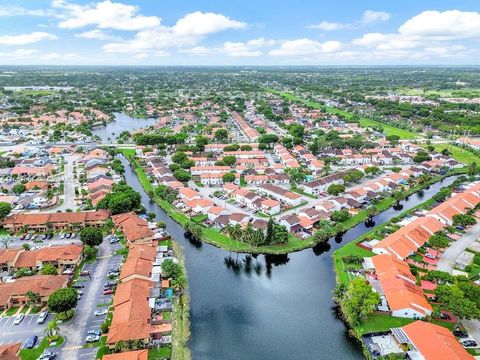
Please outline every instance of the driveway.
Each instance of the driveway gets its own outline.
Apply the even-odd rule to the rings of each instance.
[[[121,245],[117,243],[113,245],[108,243],[108,241],[104,241],[99,248],[99,254],[95,263],[85,265],[84,270],[90,270],[91,274],[91,278],[85,284],[87,285],[83,289],[83,295],[77,306],[74,320],[70,323],[61,326],[61,334],[66,337],[65,345],[60,354],[60,359],[94,359],[98,349],[97,347],[84,349],[85,339],[87,330],[99,329],[106,316],[94,316],[94,312],[99,309],[103,309],[108,307],[97,306],[101,304],[107,304],[112,300],[112,295],[102,295],[103,288],[107,278],[107,274],[110,268],[119,268],[123,257],[112,255]]]
[[[443,253],[437,265],[437,270],[445,271],[451,273],[457,259],[462,253],[462,252],[477,240],[480,235],[480,222],[475,225],[466,231],[462,237],[458,240],[452,243],[450,247]]]

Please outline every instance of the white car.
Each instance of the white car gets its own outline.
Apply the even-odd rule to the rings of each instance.
[[[108,310],[106,309],[99,309],[101,310],[96,310],[94,313],[95,316],[102,316],[107,314],[108,312]]]
[[[96,335],[91,334],[93,335],[88,335],[86,338],[86,343],[91,343],[100,341],[100,336]]]
[[[23,313],[21,314],[19,314],[15,319],[13,323],[15,325],[19,325],[23,320],[25,316]]]
[[[37,320],[37,324],[43,324],[46,320],[49,314],[48,311],[44,311],[40,313],[38,318]]]

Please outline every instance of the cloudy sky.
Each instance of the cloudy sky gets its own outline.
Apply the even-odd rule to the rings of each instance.
[[[480,64],[480,0],[404,0],[400,1],[356,0],[319,1],[314,0],[92,0],[0,0],[0,64],[86,64],[191,65],[339,65]]]

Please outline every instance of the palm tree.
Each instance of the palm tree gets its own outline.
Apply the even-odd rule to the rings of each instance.
[[[243,230],[239,224],[237,224],[233,226],[229,224],[225,227],[225,231],[229,236],[232,240],[239,241],[242,239]]]
[[[243,229],[242,237],[241,237],[243,242],[250,244],[254,243],[255,237],[255,231],[252,226],[250,222],[244,230]]]
[[[60,330],[59,328],[56,320],[51,320],[53,321],[48,322],[47,326],[45,330],[47,337],[52,337],[56,335],[57,335]]]

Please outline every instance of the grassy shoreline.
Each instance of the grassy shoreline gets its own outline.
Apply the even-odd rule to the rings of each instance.
[[[313,237],[313,236],[303,240],[290,235],[289,240],[287,244],[272,245],[255,247],[246,243],[235,241],[214,228],[207,228],[205,226],[200,240],[228,251],[255,254],[286,254],[310,248],[318,244]],[[171,204],[163,200],[155,194],[153,186],[138,160],[135,157],[135,151],[132,149],[118,149],[131,164],[145,192],[149,193],[154,192],[153,199],[160,208],[170,217],[180,225],[183,226],[190,221],[190,218],[176,210]],[[363,222],[367,219],[367,210],[361,210],[358,214],[347,220],[343,223],[345,231]],[[432,180],[425,184],[413,186],[406,194],[407,197],[439,181],[447,176],[435,176]],[[388,197],[379,202],[378,207],[381,213],[395,204],[396,200],[392,197]],[[447,174],[449,176],[459,172],[458,171]]]
[[[191,354],[188,344],[190,337],[190,302],[188,288],[188,275],[187,277],[187,284],[182,294],[176,297],[173,306],[173,310],[172,323],[173,327],[172,336],[172,358],[179,360],[191,360]],[[185,272],[186,273],[185,261],[182,248],[178,243],[174,242],[173,243],[174,252]]]
[[[352,280],[343,258],[350,256],[371,257],[376,254],[366,249],[359,247],[358,244],[370,236],[393,224],[392,219],[383,224],[376,226],[366,233],[336,250],[332,255],[337,285],[347,285]],[[394,327],[401,327],[415,321],[415,319],[394,317],[387,314],[374,313],[369,315],[367,320],[356,326],[351,326],[348,322],[344,321],[349,329],[351,329],[351,333],[357,340],[361,341],[361,336],[368,333],[386,331]],[[426,209],[432,206],[435,201],[431,198],[416,206],[401,213],[397,218],[403,218],[408,215],[419,209]],[[430,322],[446,327],[452,330],[452,324],[436,319],[430,319]],[[362,347],[366,358],[370,358],[370,354],[362,343]],[[341,302],[339,303],[340,311],[344,313]]]

